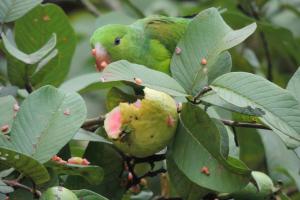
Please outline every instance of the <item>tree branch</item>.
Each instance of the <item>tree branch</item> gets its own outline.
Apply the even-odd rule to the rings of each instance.
[[[27,186],[22,184],[15,180],[2,180],[4,183],[12,187],[16,188],[20,188],[28,191],[32,193],[33,193],[33,195],[39,198],[41,196],[41,192],[39,190],[33,189]]]
[[[85,6],[88,11],[96,17],[99,17],[101,14],[99,10],[88,0],[81,0],[81,3]]]
[[[88,119],[82,124],[81,128],[86,129],[84,130],[89,130],[94,127],[96,126],[98,127],[103,125],[105,118],[104,116],[98,116],[100,117],[89,119]]]
[[[193,103],[199,103],[197,100],[201,97],[208,92],[212,90],[213,89],[208,86],[204,87],[193,99]]]
[[[262,124],[254,123],[239,122],[225,119],[221,119],[221,120],[225,126],[226,125],[232,127],[239,127],[250,128],[263,129],[268,130],[272,130],[272,129]]]

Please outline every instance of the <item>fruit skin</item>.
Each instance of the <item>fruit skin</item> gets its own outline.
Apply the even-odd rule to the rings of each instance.
[[[41,198],[41,200],[79,200],[75,194],[70,190],[66,188],[59,186],[55,186],[57,187],[52,187],[46,190],[48,191],[44,192]]]
[[[178,117],[176,104],[173,98],[165,93],[146,88],[144,90],[145,95],[144,99],[140,100],[132,104],[124,103],[120,103],[118,107],[114,108],[111,112],[106,115],[105,125],[105,129],[109,138],[111,139],[115,146],[125,153],[137,157],[147,157],[163,149],[171,140],[175,133],[178,121]],[[173,120],[170,126],[170,117]],[[118,111],[121,117],[120,119],[118,116]]]

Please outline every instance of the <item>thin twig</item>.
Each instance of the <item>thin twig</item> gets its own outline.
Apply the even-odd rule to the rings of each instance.
[[[226,125],[232,127],[239,127],[250,128],[263,129],[268,130],[272,130],[272,129],[262,124],[254,123],[239,122],[225,119],[221,119],[221,120],[225,126]]]
[[[31,188],[18,182],[15,180],[2,180],[4,183],[12,187],[19,188],[26,190],[32,193],[38,197],[40,197],[41,196],[41,192],[40,191],[35,189],[34,191],[32,188]]]
[[[197,100],[201,97],[208,92],[212,90],[212,88],[208,86],[204,87],[193,99],[193,102],[196,103],[197,103]]]
[[[273,76],[272,72],[273,70],[273,66],[270,51],[268,42],[266,37],[263,31],[260,31],[259,33],[262,43],[266,59],[267,59],[267,68],[268,66],[267,73],[267,78],[270,82],[271,81],[273,80]],[[259,14],[259,12],[255,3],[256,2],[251,2],[249,6],[251,11],[251,13],[247,12],[240,3],[239,5],[238,3],[238,9],[242,11],[245,15],[252,17],[256,20],[259,21],[261,20]]]
[[[86,7],[88,11],[96,17],[99,17],[101,15],[100,11],[96,8],[97,7],[93,5],[95,4],[93,4],[88,0],[81,0],[81,3]]]
[[[97,126],[102,126],[104,122],[105,118],[104,116],[100,116],[96,118],[88,119],[86,120],[81,127],[81,128],[85,129],[89,129],[90,127]]]

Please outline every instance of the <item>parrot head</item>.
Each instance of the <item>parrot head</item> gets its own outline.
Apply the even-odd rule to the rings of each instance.
[[[98,28],[94,33],[91,38],[90,42],[92,46],[92,54],[96,60],[96,66],[99,71],[103,71],[108,64],[115,61],[128,57],[129,55],[128,49],[130,48],[129,39],[129,27],[125,25],[120,25],[114,24],[112,25],[108,25]]]

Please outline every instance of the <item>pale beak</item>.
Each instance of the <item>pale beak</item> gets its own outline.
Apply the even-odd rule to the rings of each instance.
[[[93,48],[92,51],[92,55],[95,57],[96,61],[96,69],[101,72],[102,71],[105,69],[110,62],[110,59],[108,54],[104,47],[99,43],[97,43],[96,42],[94,50]]]

